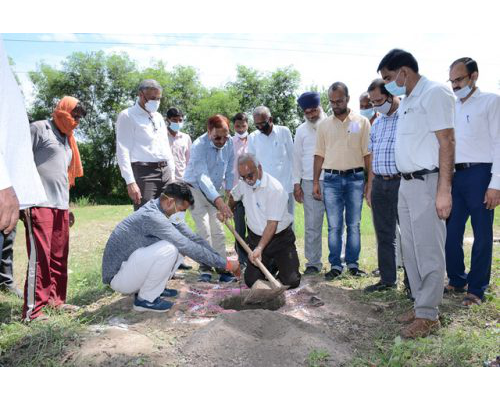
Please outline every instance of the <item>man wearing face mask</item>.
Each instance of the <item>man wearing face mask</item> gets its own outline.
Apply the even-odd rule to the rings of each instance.
[[[379,115],[379,113],[376,109],[371,101],[370,97],[368,92],[363,92],[359,98],[360,114],[366,118],[370,121],[370,125],[373,125],[374,122]]]
[[[195,140],[191,149],[191,157],[184,176],[184,181],[192,185],[192,191],[195,203],[191,210],[191,214],[196,224],[198,234],[212,245],[222,257],[226,257],[225,233],[221,222],[217,217],[218,211],[226,218],[232,218],[233,215],[229,207],[224,201],[224,190],[227,197],[233,185],[234,175],[233,167],[234,157],[233,146],[229,133],[229,119],[219,113],[207,119],[207,132]],[[202,265],[200,267],[200,281],[209,282],[212,278],[211,272],[213,265]],[[230,273],[222,273],[218,279],[222,282],[229,282],[235,279]]]
[[[385,88],[385,83],[383,79],[375,79],[370,85],[368,89],[370,100],[379,116],[372,125],[371,129],[369,149],[371,153],[372,166],[370,182],[366,192],[366,199],[368,204],[372,209],[373,220],[377,241],[378,267],[380,282],[365,288],[367,292],[388,290],[396,287],[397,248],[396,237],[399,229],[397,225],[397,213],[398,195],[401,178],[396,166],[395,153],[396,132],[398,117],[399,97],[391,95]]]
[[[447,222],[446,253],[446,265],[449,282],[444,292],[467,292],[463,302],[464,307],[481,303],[490,279],[492,258],[494,210],[500,203],[500,96],[480,91],[476,84],[478,77],[478,65],[473,59],[465,57],[454,61],[450,67],[449,79],[456,97],[455,131],[456,139],[455,172],[453,179],[452,192],[453,204],[451,214]],[[465,272],[463,245],[463,239],[466,222],[470,216],[474,235],[470,272]]]
[[[411,53],[399,49],[393,49],[381,61],[377,69],[386,83],[385,88],[394,96],[406,95],[399,105],[395,149],[396,167],[402,173],[398,201],[398,211],[406,270],[408,274],[412,294],[415,300],[413,309],[399,317],[397,321],[409,323],[400,334],[406,338],[424,337],[440,327],[438,308],[442,300],[445,268],[445,243],[446,231],[445,220],[449,217],[452,205],[451,184],[453,175],[455,146],[454,139],[454,99],[450,90],[444,85],[430,81],[419,74],[418,63]]]
[[[110,285],[113,290],[125,294],[135,294],[133,308],[137,311],[167,312],[173,305],[172,301],[165,300],[165,297],[175,297],[178,292],[173,289],[164,289],[182,261],[184,255],[198,262],[213,265],[219,270],[232,272],[239,276],[240,272],[239,263],[222,258],[205,240],[191,231],[184,221],[185,210],[196,203],[189,187],[185,182],[175,182],[167,185],[159,199],[152,200],[118,224],[109,238],[104,251],[102,265],[102,282]]]
[[[166,185],[174,179],[175,173],[175,163],[169,143],[167,129],[162,116],[158,111],[162,94],[162,87],[154,79],[146,79],[139,84],[138,99],[135,105],[121,112],[118,117],[116,124],[116,149],[118,164],[122,175],[127,185],[127,191],[134,204],[135,211],[151,199],[159,197]]]
[[[327,216],[328,228],[329,261],[332,269],[325,274],[325,280],[332,280],[341,275],[344,267],[341,261],[342,234],[344,225],[344,214],[347,227],[347,235],[345,261],[350,274],[354,276],[360,276],[365,274],[359,267],[359,257],[361,246],[360,224],[365,186],[365,170],[370,178],[370,154],[368,148],[370,125],[368,119],[357,114],[348,108],[349,94],[347,86],[341,82],[335,82],[329,87],[328,94],[334,115],[325,119],[318,127],[314,160],[313,195],[315,199],[324,201]],[[323,191],[319,179],[323,169],[324,171]]]
[[[258,280],[266,280],[265,276],[255,264],[257,258],[267,266],[271,274],[276,275],[282,284],[294,289],[300,285],[299,261],[295,245],[295,236],[292,228],[293,218],[288,211],[288,195],[278,180],[264,171],[258,160],[253,154],[247,153],[239,157],[238,162],[240,181],[238,185],[232,189],[229,201],[231,207],[235,201],[242,201],[245,208],[248,228],[248,235],[247,242],[253,251],[249,258],[249,263],[244,274],[245,283],[249,288]]]
[[[254,123],[257,129],[249,135],[247,152],[256,155],[262,165],[264,170],[280,182],[289,195],[288,206],[289,213],[293,216],[294,212],[293,182],[292,178],[293,164],[293,140],[290,130],[284,126],[275,125],[269,108],[262,106],[254,108],[253,115]]]
[[[320,123],[327,117],[320,104],[320,94],[316,92],[305,92],[298,99],[298,103],[304,113],[305,122],[297,128],[294,143],[293,177],[294,185],[294,197],[297,202],[304,204],[304,215],[305,233],[304,240],[305,244],[304,253],[307,260],[305,274],[316,274],[322,271],[322,230],[325,210],[323,201],[316,200],[313,196],[313,174],[314,152],[316,144],[317,129]],[[323,174],[320,175],[320,184],[323,184]]]
[[[183,113],[178,109],[173,107],[167,110],[166,118],[169,142],[175,163],[175,180],[180,182],[183,178],[185,170],[189,161],[190,154],[190,150],[192,143],[191,139],[189,135],[181,131],[183,124]]]
[[[78,307],[66,304],[69,243],[69,229],[71,225],[69,209],[69,188],[75,185],[75,178],[83,176],[83,170],[77,143],[74,134],[74,129],[78,126],[80,119],[86,116],[86,111],[82,104],[75,97],[65,96],[59,102],[52,115],[52,119],[33,122],[30,127],[34,160],[47,196],[47,201],[25,210],[24,221],[29,262],[24,291],[23,320],[28,321],[46,319],[42,309],[47,306],[66,311],[75,311]]]
[[[238,161],[238,157],[246,153],[248,141],[248,116],[244,113],[238,113],[232,118],[235,134],[232,138],[234,153],[234,177],[233,188],[239,183]],[[245,210],[242,201],[237,201],[232,209],[234,214],[235,231],[242,237],[246,237],[246,233]],[[247,265],[247,253],[236,240],[235,247],[241,265]]]

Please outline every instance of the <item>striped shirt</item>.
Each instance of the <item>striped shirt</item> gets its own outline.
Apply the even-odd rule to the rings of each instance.
[[[395,157],[395,146],[398,115],[398,111],[391,115],[392,116],[381,115],[377,118],[371,128],[369,147],[372,154],[372,170],[375,175],[393,175],[398,173]]]

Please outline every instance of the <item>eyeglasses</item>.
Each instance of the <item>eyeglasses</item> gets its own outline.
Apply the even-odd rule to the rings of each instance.
[[[339,106],[341,105],[347,100],[345,96],[344,98],[336,101],[329,100],[330,104],[335,106]]]
[[[470,77],[470,73],[469,75],[466,75],[452,80],[450,79],[447,81],[449,82],[453,85],[460,83],[466,78]]]
[[[254,179],[256,172],[251,172],[246,175],[240,175],[239,179],[243,181],[252,181]]]
[[[154,121],[154,120],[150,114],[148,117],[153,126],[153,129],[155,133],[158,131],[157,127]]]

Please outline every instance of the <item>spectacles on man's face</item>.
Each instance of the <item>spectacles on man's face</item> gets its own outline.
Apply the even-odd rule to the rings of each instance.
[[[465,75],[452,80],[453,79],[449,79],[448,82],[450,82],[452,85],[459,84],[466,78],[470,77],[471,75],[469,74],[467,75]]]
[[[344,98],[336,101],[330,100],[329,101],[332,106],[340,106],[344,104],[346,102],[347,98],[345,96]]]
[[[256,176],[256,172],[254,171],[255,172],[251,172],[245,175],[240,175],[240,177],[239,179],[243,181],[249,182],[253,181],[255,176]]]

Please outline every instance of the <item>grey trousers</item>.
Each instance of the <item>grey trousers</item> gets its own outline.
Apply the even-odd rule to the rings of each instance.
[[[313,189],[313,180],[302,180],[301,185],[304,195],[304,219],[305,237],[304,235],[305,246],[304,253],[307,261],[305,265],[307,267],[314,267],[320,272],[323,266],[321,261],[322,255],[322,230],[325,212],[324,202],[314,199],[312,195]],[[323,182],[321,180],[321,190],[323,190],[322,186]]]
[[[165,189],[167,184],[171,182],[170,180],[171,172],[169,166],[163,167],[146,166],[132,163],[132,168],[136,182],[141,192],[142,197],[140,205],[134,205],[134,211],[136,211],[150,200],[158,198]]]
[[[438,173],[424,175],[422,180],[417,179],[407,180],[402,179],[399,192],[398,210],[399,216],[403,254],[412,294],[415,299],[414,307],[417,318],[423,318],[437,321],[438,315],[438,306],[442,303],[445,274],[445,250],[446,228],[445,221],[439,219],[437,213],[435,204],[437,191]]]

